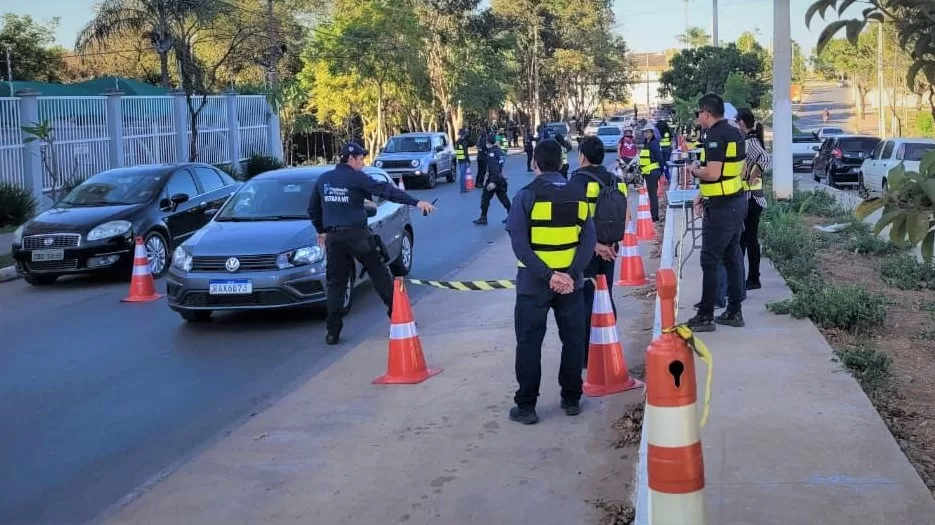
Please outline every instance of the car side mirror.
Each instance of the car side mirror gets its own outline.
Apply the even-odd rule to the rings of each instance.
[[[445,146],[437,146],[435,149],[436,152],[439,153],[443,152],[445,148],[443,147]]]
[[[189,200],[190,199],[189,195],[182,193],[172,195],[169,199],[173,205],[177,207],[179,205]]]

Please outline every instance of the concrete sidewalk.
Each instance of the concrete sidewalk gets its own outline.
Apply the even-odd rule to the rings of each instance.
[[[766,312],[765,303],[790,296],[790,291],[766,259],[761,268],[763,289],[750,291],[744,304],[745,328],[718,327],[716,332],[699,335],[715,356],[711,417],[701,433],[704,453],[708,523],[714,525],[918,525],[935,523],[935,502],[856,381],[833,360],[830,345],[811,322]],[[690,318],[701,291],[701,272],[697,252],[686,253],[679,297],[679,322]],[[698,365],[699,402],[702,396],[706,367]]]
[[[371,386],[370,381],[386,370],[387,339],[382,333],[365,342],[310,381],[134,499],[117,507],[99,520],[114,524],[391,524],[484,524],[540,523],[550,525],[597,523],[601,516],[586,499],[629,501],[637,450],[612,448],[617,436],[611,425],[629,406],[642,402],[642,390],[582,401],[583,414],[573,419],[560,412],[557,376],[559,344],[552,320],[543,351],[543,372],[538,425],[523,426],[507,420],[515,385],[514,372],[513,291],[463,292],[439,290],[413,304],[428,365],[445,369],[441,374],[414,386]],[[626,294],[635,289],[616,291],[621,336],[631,368],[641,363],[652,325],[651,303]],[[452,279],[513,278],[516,264],[507,238],[502,239]],[[316,339],[308,344],[310,353],[330,351]],[[351,313],[346,330],[360,328]],[[367,287],[359,293],[374,293]]]

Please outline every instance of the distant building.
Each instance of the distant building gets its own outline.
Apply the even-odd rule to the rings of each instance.
[[[660,78],[661,74],[668,69],[670,54],[653,52],[647,53],[634,53],[628,55],[633,68],[633,72],[631,84],[631,96],[634,103],[641,107],[656,107],[659,103],[670,101],[659,96]]]

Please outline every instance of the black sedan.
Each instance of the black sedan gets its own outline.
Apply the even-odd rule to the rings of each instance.
[[[825,140],[815,158],[813,169],[813,177],[816,182],[820,182],[823,177],[829,186],[834,187],[841,185],[858,185],[860,168],[864,160],[870,157],[872,152],[880,141],[879,137],[860,135],[833,135]]]
[[[12,250],[18,272],[32,285],[51,284],[61,275],[95,272],[109,272],[129,277],[131,273],[135,236],[143,236],[152,272],[155,278],[162,276],[168,268],[173,247],[180,244],[208,222],[238,186],[235,180],[213,166],[196,163],[180,163],[112,169],[90,177],[54,205],[14,231]]]

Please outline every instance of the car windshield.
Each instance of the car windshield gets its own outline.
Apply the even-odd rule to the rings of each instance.
[[[427,136],[410,137],[392,137],[387,143],[384,149],[384,153],[426,152],[429,152],[431,148],[431,139]]]
[[[843,129],[839,128],[824,128],[823,130],[823,134],[828,135],[840,135],[844,133]]]
[[[625,117],[623,116],[613,116],[608,119],[608,122],[621,122],[625,120]]]
[[[568,127],[563,124],[551,124],[547,126],[548,131],[559,134],[568,135]]]
[[[100,173],[91,177],[76,187],[57,203],[57,207],[85,207],[126,205],[139,204],[150,201],[155,195],[164,176],[162,172],[119,169]]]
[[[900,148],[897,155],[897,159],[909,161],[921,161],[924,155],[935,148],[935,144],[927,143],[905,143]]]
[[[598,131],[598,135],[602,136],[609,135],[617,135],[617,136],[621,135],[620,129],[616,127],[601,127]]]
[[[875,138],[848,138],[844,139],[840,139],[837,147],[844,151],[855,152],[859,151],[869,155],[869,154],[876,146],[879,142],[879,140]]]
[[[278,179],[270,178],[249,181],[224,205],[215,218],[216,222],[295,220],[308,220],[307,210],[316,179],[304,178],[300,179],[294,178]]]

